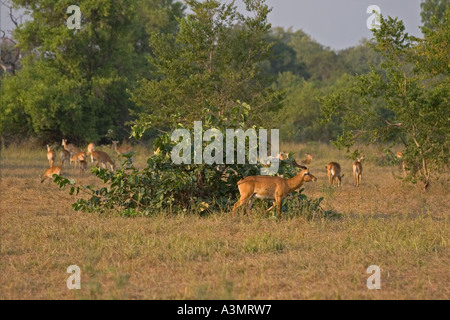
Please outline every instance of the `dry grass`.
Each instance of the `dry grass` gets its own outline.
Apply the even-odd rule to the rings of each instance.
[[[1,258],[0,299],[305,299],[450,299],[449,284],[448,216],[450,204],[448,176],[433,184],[427,193],[393,178],[392,172],[399,174],[398,167],[377,167],[369,156],[364,165],[361,188],[352,187],[351,160],[345,159],[345,155],[326,145],[287,145],[282,148],[300,153],[299,160],[308,151],[315,156],[309,167],[320,181],[305,185],[305,194],[314,197],[324,196],[324,208],[338,211],[342,216],[338,219],[307,219],[301,216],[277,221],[261,214],[256,207],[251,218],[244,216],[232,218],[230,212],[218,213],[204,218],[192,215],[165,216],[158,214],[150,218],[125,218],[76,212],[70,208],[75,199],[52,183],[40,184],[40,177],[48,166],[45,149],[27,151],[23,148],[10,148],[2,152],[0,204]],[[344,176],[342,188],[328,187],[325,166],[330,161],[340,161]],[[74,263],[81,268],[82,290],[68,290],[66,286],[66,268]],[[373,264],[381,267],[381,290],[368,290],[366,286],[366,268]],[[90,174],[81,175],[73,169],[66,169],[65,175],[75,178],[84,184],[96,182]],[[136,161],[140,166],[145,163],[144,149],[139,149]],[[368,156],[374,150],[366,150]]]

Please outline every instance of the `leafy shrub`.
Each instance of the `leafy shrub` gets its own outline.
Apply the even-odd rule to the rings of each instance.
[[[236,184],[243,177],[260,174],[261,165],[257,164],[223,164],[218,165],[198,164],[174,164],[170,158],[170,154],[175,144],[168,133],[159,136],[154,143],[154,147],[159,149],[158,153],[147,159],[147,166],[143,169],[136,168],[133,163],[133,153],[125,155],[121,167],[114,172],[99,168],[92,168],[91,171],[106,185],[98,189],[90,185],[86,186],[77,186],[75,181],[59,177],[54,180],[61,187],[71,185],[70,194],[84,192],[89,195],[88,199],[79,199],[73,204],[74,210],[102,212],[106,210],[114,210],[125,216],[150,215],[157,211],[163,211],[171,213],[186,212],[202,214],[206,214],[214,209],[223,209],[235,201],[239,194]],[[240,112],[231,113],[229,117],[218,116],[215,108],[206,107],[203,111],[203,119],[205,124],[225,132],[230,116],[233,123],[238,123],[242,129],[250,107],[246,104],[237,102]],[[293,177],[297,172],[292,163],[292,158],[280,162],[278,174],[286,178]],[[181,128],[181,124],[177,124],[173,127]],[[224,163],[226,155],[224,151]]]

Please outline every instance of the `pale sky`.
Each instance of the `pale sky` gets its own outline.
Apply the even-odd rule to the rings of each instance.
[[[420,12],[420,6],[421,0],[267,0],[267,4],[273,8],[269,16],[269,22],[274,26],[281,26],[285,28],[293,27],[293,31],[301,29],[322,45],[327,46],[336,50],[344,49],[357,44],[363,38],[371,38],[372,34],[366,25],[367,20],[371,14],[366,13],[367,9],[370,5],[377,5],[380,9],[383,16],[397,17],[403,21],[406,28],[406,32],[417,36],[421,35],[419,27],[421,25]]]
[[[404,22],[407,32],[420,37],[420,5],[421,0],[267,0],[268,5],[274,8],[269,15],[269,21],[274,27],[279,26],[286,28],[293,27],[293,31],[301,29],[322,45],[338,50],[357,45],[362,38],[371,38],[372,35],[365,23],[371,14],[365,13],[370,5],[377,5],[380,9],[383,16],[399,17]],[[0,29],[12,29],[12,24],[9,19],[7,9],[2,5],[0,19]],[[237,0],[238,8],[244,8],[241,0]]]

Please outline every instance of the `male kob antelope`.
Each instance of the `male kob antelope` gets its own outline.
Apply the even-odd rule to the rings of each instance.
[[[42,177],[41,179],[41,183],[42,183],[48,178],[52,178],[54,174],[60,175],[62,174],[62,170],[61,167],[55,166],[55,167],[48,168]]]
[[[264,176],[250,176],[240,180],[237,184],[240,192],[240,200],[237,201],[233,207],[233,216],[237,208],[247,203],[247,211],[249,212],[252,206],[254,198],[266,199],[270,199],[274,200],[272,205],[266,212],[277,206],[278,214],[279,218],[281,215],[281,210],[282,200],[292,192],[301,187],[304,182],[317,181],[317,178],[312,175],[307,167],[301,166],[304,169],[299,174],[292,178],[286,179],[280,177]]]
[[[47,157],[49,162],[50,168],[52,168],[55,160],[56,159],[56,155],[55,150],[54,152],[48,144],[47,145]]]
[[[94,160],[95,162],[96,160],[96,166],[99,167],[99,164],[102,164],[102,166],[105,170],[107,165],[109,162],[111,169],[111,171],[114,171],[115,165],[114,161],[112,161],[110,157],[107,153],[100,151],[92,151],[92,153],[91,153]]]
[[[112,141],[112,144],[114,149],[119,156],[130,152],[132,151],[132,146],[128,145],[123,145],[119,147],[118,146],[119,141]]]
[[[362,175],[362,166],[361,161],[365,158],[363,157],[359,157],[361,158],[357,158],[357,161],[353,163],[353,172],[354,182],[354,186],[359,186],[361,181]]]
[[[63,139],[62,141],[62,145],[64,148],[66,150],[70,152],[71,156],[79,154],[81,151],[80,149],[72,144],[67,144],[67,139]]]
[[[326,167],[330,185],[333,185],[336,178],[337,186],[340,186],[342,183],[342,178],[344,175],[343,173],[341,176],[341,167],[339,163],[335,162],[330,162]]]

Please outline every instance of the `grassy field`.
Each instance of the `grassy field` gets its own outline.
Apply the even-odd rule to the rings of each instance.
[[[448,174],[432,184],[428,192],[395,179],[392,175],[400,175],[399,167],[379,167],[374,162],[374,149],[366,149],[362,185],[356,189],[352,184],[351,161],[333,147],[320,144],[310,145],[290,144],[281,149],[295,151],[300,159],[307,151],[315,154],[309,170],[318,178],[318,182],[305,185],[305,194],[314,198],[324,196],[323,209],[338,211],[340,218],[309,218],[302,216],[277,221],[261,213],[262,205],[257,205],[251,217],[241,215],[233,218],[230,212],[219,212],[206,217],[191,215],[166,216],[161,213],[149,218],[124,218],[112,215],[100,215],[72,211],[71,205],[76,199],[51,182],[40,184],[40,178],[48,166],[45,148],[31,149],[12,147],[1,151],[0,220],[1,260],[0,299],[450,299],[450,266],[448,221],[450,209]],[[329,187],[324,166],[331,161],[340,161],[344,175],[342,188]],[[366,285],[368,265],[378,265],[381,269],[381,290],[369,290]],[[78,265],[81,269],[81,290],[67,290],[68,265]],[[64,174],[84,184],[95,183],[95,178],[88,173],[84,174],[67,167]],[[140,147],[136,163],[142,165],[150,152]]]

